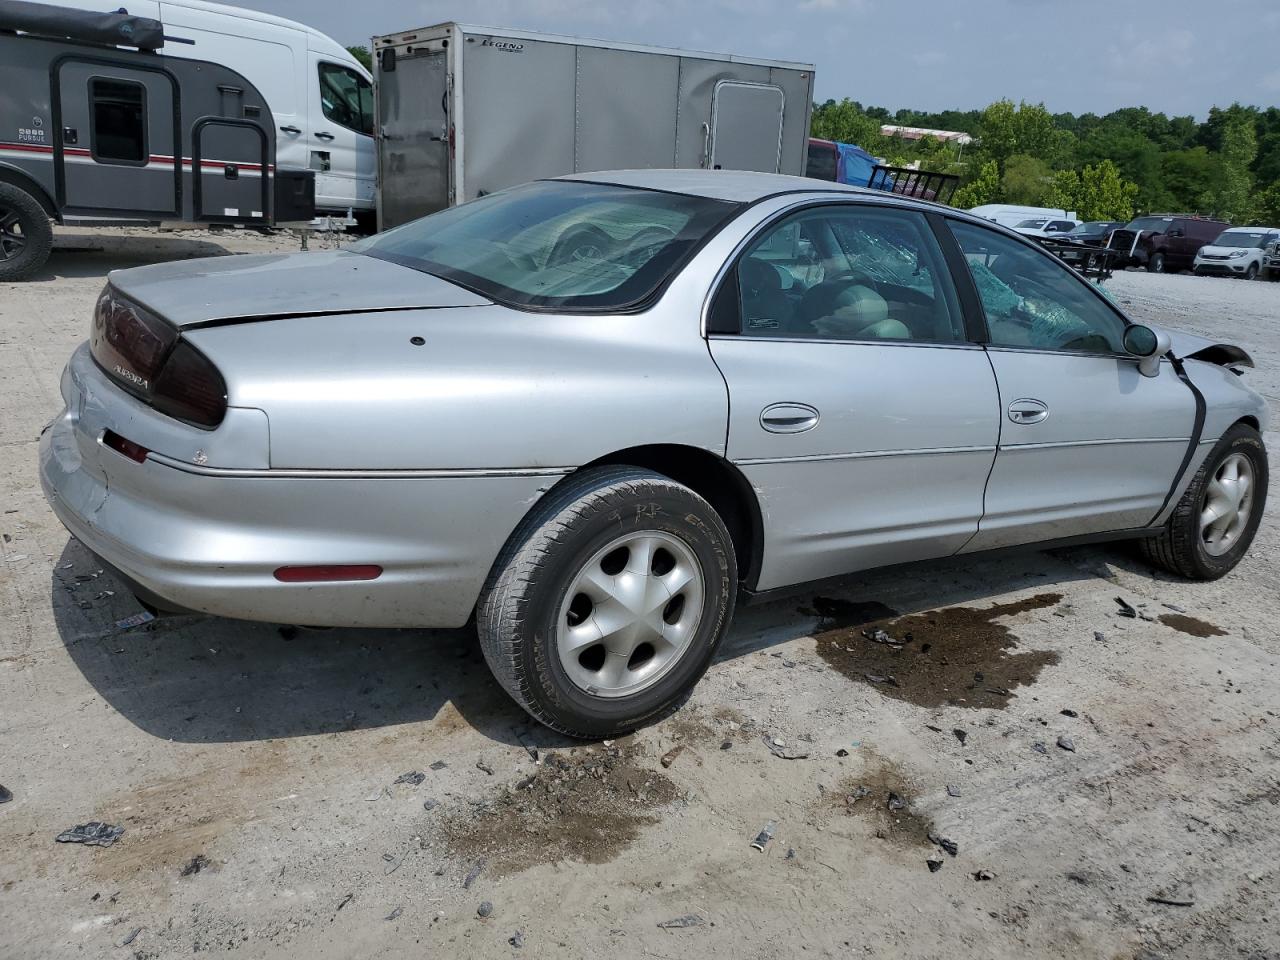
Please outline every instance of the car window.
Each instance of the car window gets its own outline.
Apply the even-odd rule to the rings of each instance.
[[[374,130],[372,86],[364,77],[350,68],[330,62],[319,62],[318,67],[322,110],[326,118],[346,128],[371,136]]]
[[[951,222],[951,228],[966,257],[984,309],[993,345],[1098,353],[1123,353],[1124,321],[1066,267],[1054,259],[1015,240],[969,223]]]
[[[956,342],[966,339],[961,315],[938,248],[925,219],[917,213],[852,206],[815,208],[792,216],[765,230],[747,249],[736,268],[742,333],[755,336],[847,340],[886,340]]]
[[[589,311],[605,311],[633,306],[650,297],[721,223],[739,209],[739,204],[705,198],[622,186],[569,181],[538,181],[498,192],[441,211],[354,243],[348,249],[413,268],[465,286],[503,304]]]

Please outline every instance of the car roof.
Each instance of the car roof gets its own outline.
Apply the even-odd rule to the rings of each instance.
[[[555,179],[608,184],[665,191],[734,202],[749,203],[774,195],[789,193],[832,192],[913,199],[891,193],[822,180],[795,176],[745,171],[688,169],[643,169],[576,173]]]

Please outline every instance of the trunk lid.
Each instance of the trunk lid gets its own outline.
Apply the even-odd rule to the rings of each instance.
[[[179,328],[297,316],[421,308],[480,306],[490,301],[452,283],[412,269],[346,250],[276,255],[236,255],[157,264],[110,273],[109,281],[118,291]]]

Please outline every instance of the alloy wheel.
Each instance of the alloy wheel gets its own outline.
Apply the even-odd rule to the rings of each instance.
[[[1254,495],[1254,470],[1251,461],[1244,454],[1236,453],[1226,458],[1218,467],[1208,485],[1201,508],[1200,519],[1200,535],[1205,552],[1212,556],[1221,556],[1230,551],[1247,528],[1252,511]]]
[[[22,253],[26,246],[26,235],[24,234],[18,211],[0,206],[0,260],[7,260],[14,259]]]
[[[557,619],[557,649],[561,666],[572,682],[590,695],[608,698],[631,696],[653,685],[681,660],[695,634],[702,615],[705,592],[704,573],[692,550],[678,538],[659,531],[637,531],[618,538],[598,550],[572,578]]]

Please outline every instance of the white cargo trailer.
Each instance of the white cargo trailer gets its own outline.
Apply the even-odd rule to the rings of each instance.
[[[378,171],[377,202],[380,229],[519,183],[577,172],[625,168],[716,168],[805,174],[814,70],[808,65],[449,23],[373,38]]]

